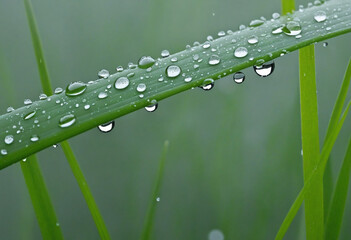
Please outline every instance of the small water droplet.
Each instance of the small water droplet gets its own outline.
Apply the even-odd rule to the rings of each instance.
[[[295,36],[300,34],[302,30],[300,23],[296,21],[289,21],[282,29],[282,30],[286,35],[291,36]]]
[[[138,67],[142,69],[146,69],[153,66],[155,64],[155,60],[150,56],[144,56],[140,58],[138,62]]]
[[[217,55],[211,55],[208,62],[210,66],[211,64],[212,66],[215,65],[219,64],[221,60],[219,56]]]
[[[42,94],[39,95],[39,99],[42,100],[43,100],[47,99],[47,95],[42,93]]]
[[[98,94],[98,98],[100,99],[104,99],[108,97],[108,94],[105,92],[101,92]]]
[[[1,149],[1,154],[5,156],[6,154],[7,156],[7,150],[5,149]]]
[[[59,126],[62,128],[66,128],[72,126],[76,121],[76,117],[72,114],[68,114],[60,118],[59,122]]]
[[[258,43],[258,38],[255,36],[253,36],[249,38],[248,41],[249,44],[254,44]]]
[[[56,148],[60,145],[57,144],[53,144],[53,148]]]
[[[327,47],[328,46],[328,42],[324,42],[323,45],[323,47]]]
[[[163,50],[161,53],[161,57],[163,57],[164,58],[169,56],[170,54],[171,53],[167,50]]]
[[[272,18],[274,19],[278,19],[280,16],[280,14],[276,12],[272,14]]]
[[[171,65],[166,68],[166,73],[167,77],[172,78],[174,78],[180,75],[181,71],[181,68],[179,66],[175,65]]]
[[[117,68],[116,66],[116,71],[118,72],[122,72],[124,70],[122,66],[118,66]]]
[[[98,72],[98,76],[106,79],[107,78],[110,76],[109,71],[105,69],[103,69]]]
[[[218,36],[221,37],[226,35],[224,31],[220,31],[219,33],[218,31]]]
[[[115,88],[118,89],[126,89],[124,88],[128,87],[129,83],[129,79],[126,77],[121,77],[117,79],[115,83]]]
[[[171,62],[177,62],[178,60],[178,58],[177,57],[173,57],[172,59],[171,57]]]
[[[12,144],[14,140],[14,137],[12,135],[9,135],[5,136],[4,142],[7,144]]]
[[[257,66],[253,66],[254,70],[258,75],[262,77],[266,77],[272,74],[274,70],[275,66],[275,63],[273,61],[269,61],[269,62],[264,63],[261,65]]]
[[[24,116],[24,120],[27,120],[32,118],[36,113],[36,111],[32,111],[30,112]]]
[[[13,107],[8,107],[7,109],[7,113],[9,113],[15,110]]]
[[[234,52],[234,56],[238,58],[242,58],[248,55],[248,50],[244,47],[239,47],[237,48],[236,48]]]
[[[144,92],[146,89],[146,85],[144,83],[140,83],[139,85],[138,83],[137,90],[139,92]]]
[[[79,82],[73,82],[66,87],[66,91],[65,92],[66,96],[73,97],[78,96],[85,92],[86,88],[87,90],[87,85],[85,83]]]
[[[88,104],[84,106],[85,111],[86,110],[90,109],[90,105]]]
[[[221,230],[215,229],[214,229],[210,231],[208,235],[208,240],[224,240],[224,235]]]
[[[237,72],[233,75],[233,79],[235,83],[240,84],[244,82],[245,78],[245,74],[241,72]]]
[[[315,11],[314,18],[317,22],[322,22],[326,20],[327,18],[326,13],[323,11],[317,11],[316,13]]]
[[[252,20],[249,25],[251,27],[257,27],[263,24],[265,22],[263,20],[259,19],[254,19],[256,20]]]
[[[192,79],[192,77],[187,77],[183,80],[186,82],[190,82]]]
[[[54,92],[55,94],[59,94],[63,92],[63,89],[59,87],[55,89]]]
[[[160,202],[160,197],[157,197],[156,200],[158,202]]]
[[[28,105],[32,104],[32,101],[29,99],[25,99],[24,102],[25,105]]]
[[[206,91],[207,91],[211,90],[214,86],[214,80],[210,78],[204,80],[202,85],[201,88]]]
[[[30,139],[31,142],[35,142],[39,141],[39,137],[36,135],[32,135]]]
[[[101,132],[107,133],[113,130],[113,129],[115,125],[115,121],[113,121],[103,124],[99,125],[98,128]]]
[[[157,109],[158,105],[157,101],[156,100],[152,100],[150,105],[145,107],[145,110],[149,112],[153,112]]]
[[[210,48],[211,46],[210,42],[208,41],[207,41],[203,44],[203,48],[206,49]]]

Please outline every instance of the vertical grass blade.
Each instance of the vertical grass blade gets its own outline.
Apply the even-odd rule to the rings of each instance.
[[[293,0],[282,0],[282,14],[284,15],[290,12],[295,9],[295,1]]]
[[[43,239],[58,240],[63,239],[63,236],[55,214],[55,212],[48,193],[45,183],[38,164],[37,157],[33,155],[28,157],[26,161],[21,163],[21,167],[30,195],[35,212],[41,232]]]
[[[313,170],[318,163],[320,153],[319,144],[318,115],[317,94],[315,74],[315,68],[314,45],[311,45],[299,50],[300,82],[300,95],[301,117],[301,134],[302,138],[303,160],[304,176],[305,182],[311,175]],[[324,226],[323,187],[323,174],[321,171],[313,180],[311,184],[312,185],[305,194],[305,209],[306,231],[307,239],[322,239],[324,234]]]
[[[165,141],[164,144],[162,153],[159,164],[159,167],[153,190],[151,197],[150,202],[147,213],[145,219],[144,225],[141,237],[140,239],[143,240],[150,240],[151,238],[152,229],[156,207],[157,202],[158,202],[157,198],[158,198],[162,182],[164,171],[165,163],[169,145],[169,141]]]
[[[82,192],[96,225],[101,238],[102,239],[110,239],[108,232],[98,208],[96,203],[93,197],[83,174],[76,159],[72,150],[68,142],[64,140],[61,145],[67,159],[78,184]],[[49,76],[45,61],[41,43],[32,7],[30,0],[24,0],[24,3],[28,20],[31,35],[39,72],[43,91],[46,95],[50,96],[53,93]]]
[[[325,239],[338,239],[339,237],[342,222],[343,218],[344,212],[347,196],[349,185],[351,166],[351,139],[350,139],[346,154],[340,171],[334,192],[332,199],[330,208],[326,222],[325,231]]]
[[[289,210],[289,211],[284,219],[283,223],[281,225],[275,238],[275,240],[282,240],[291,223],[299,209],[305,197],[305,194],[311,186],[311,184],[317,176],[318,177],[322,173],[329,158],[330,153],[333,147],[337,137],[342,127],[347,115],[351,105],[351,100],[347,106],[338,124],[327,139],[323,147],[318,164],[312,173],[307,181],[306,180],[303,187],[300,191],[297,197],[292,205]]]

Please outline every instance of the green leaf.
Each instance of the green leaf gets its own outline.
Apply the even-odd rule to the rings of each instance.
[[[110,239],[108,232],[98,208],[96,203],[92,195],[86,180],[81,170],[78,162],[68,142],[64,140],[61,145],[69,164],[79,186],[82,192],[91,213],[100,235],[101,239]],[[39,34],[30,0],[24,0],[25,7],[29,25],[34,49],[41,81],[42,88],[45,94],[49,96],[53,93],[49,76],[43,52]]]
[[[0,116],[0,128],[5,130],[0,133],[0,138],[6,137],[4,132],[14,133],[11,122],[20,122],[24,130],[21,134],[17,135],[16,143],[9,146],[0,145],[0,149],[7,149],[8,155],[0,155],[0,169],[10,165],[29,155],[102,124],[149,105],[153,99],[159,102],[163,99],[184,91],[202,85],[205,79],[210,78],[215,80],[250,66],[271,60],[287,53],[317,42],[346,33],[351,31],[351,15],[348,10],[351,4],[348,0],[327,2],[319,6],[315,6],[293,13],[290,17],[299,19],[302,27],[302,37],[289,36],[284,33],[273,35],[272,29],[288,22],[288,18],[284,16],[274,21],[268,21],[260,26],[232,33],[210,42],[211,47],[207,49],[202,45],[193,47],[165,58],[157,60],[150,70],[132,67],[124,71],[112,75],[106,79],[100,79],[89,83],[84,93],[78,96],[66,96],[65,92],[51,96],[48,100],[37,101],[30,105],[18,109],[10,113]],[[180,74],[176,77],[172,78],[166,76],[166,68],[170,65],[177,65],[185,75]],[[124,90],[114,88],[115,81],[121,77],[129,77],[130,85]],[[321,23],[314,20],[315,11],[325,11],[329,20]],[[61,128],[58,122],[69,113],[72,117],[72,126]],[[240,58],[235,57],[233,53],[239,46],[248,48],[248,56]],[[142,99],[136,88],[141,83],[146,84],[147,88]],[[209,60],[212,55],[216,55],[221,59],[218,65],[210,65]],[[246,41],[253,35],[259,36],[259,43],[252,45]],[[32,119],[24,120],[24,116],[33,111],[37,113]],[[31,136],[35,134],[41,139],[36,142],[30,141]],[[335,14],[332,10],[340,8],[337,19],[331,16]],[[102,99],[98,97],[101,92],[105,92],[108,96]],[[200,62],[193,59],[194,54],[199,54]],[[192,82],[185,82],[184,77],[192,77]],[[40,127],[33,124],[34,119],[39,121]],[[171,62],[173,58],[177,58],[177,62]],[[211,49],[218,49],[213,53]],[[161,75],[164,80],[159,81]]]
[[[157,177],[155,180],[155,182],[148,209],[145,219],[144,225],[141,237],[142,240],[147,240],[151,239],[152,229],[156,207],[158,200],[163,177],[166,158],[168,150],[169,145],[169,141],[165,141],[164,144],[162,154],[160,159],[158,172]]]
[[[48,239],[57,240],[64,239],[58,222],[56,217],[55,212],[50,199],[47,188],[40,170],[36,156],[32,155],[33,156],[28,157],[26,161],[21,163],[21,167],[30,195],[35,212],[43,239]]]
[[[303,155],[304,180],[307,181],[311,175],[318,162],[320,153],[319,144],[318,115],[317,91],[316,87],[315,68],[314,45],[310,45],[310,46],[300,49],[299,54],[300,78],[300,96],[301,118],[301,131]],[[305,192],[305,211],[306,233],[306,239],[322,239],[324,232],[324,218],[323,213],[324,209],[323,204],[323,171],[319,175],[314,178],[310,188]]]

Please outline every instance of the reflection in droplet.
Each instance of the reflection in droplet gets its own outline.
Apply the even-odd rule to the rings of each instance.
[[[275,66],[275,63],[273,61],[269,61],[269,62],[264,63],[261,65],[257,66],[253,66],[254,70],[258,75],[262,77],[266,77],[272,74],[274,70]]]
[[[157,101],[156,100],[152,100],[150,105],[145,107],[145,110],[149,112],[153,112],[157,109],[158,105]]]
[[[210,78],[204,80],[202,85],[201,88],[206,91],[207,91],[211,90],[214,86],[214,80]]]
[[[235,83],[240,84],[244,82],[245,78],[245,74],[241,72],[237,72],[233,75],[233,79]]]
[[[115,121],[113,121],[103,124],[99,125],[98,128],[100,131],[106,133],[112,131],[115,125]]]

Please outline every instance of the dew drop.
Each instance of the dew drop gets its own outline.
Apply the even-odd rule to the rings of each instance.
[[[60,118],[59,122],[59,126],[62,128],[66,128],[72,126],[76,121],[76,117],[72,114],[68,114]]]
[[[104,99],[108,97],[108,94],[105,92],[101,92],[98,94],[98,98],[100,99]]]
[[[66,91],[65,92],[66,96],[73,97],[78,96],[85,92],[87,88],[87,85],[85,83],[79,82],[75,82],[70,84],[66,87]]]
[[[109,71],[105,69],[103,69],[98,72],[98,76],[106,79],[107,78],[110,76]]]
[[[170,54],[171,53],[167,50],[163,50],[161,53],[161,57],[163,57],[164,58],[169,56]]]
[[[144,56],[140,58],[138,62],[138,67],[142,69],[146,69],[153,66],[155,63],[155,59],[154,59],[150,56]]]
[[[47,99],[47,95],[45,94],[40,94],[39,96],[39,100],[43,100]]]
[[[3,149],[2,148],[1,153],[3,156],[7,155],[7,150],[6,149]]]
[[[223,232],[217,229],[214,229],[210,231],[208,235],[208,240],[224,240],[224,234],[222,233]]]
[[[35,142],[39,141],[39,137],[36,135],[32,135],[30,139],[31,142]]]
[[[326,13],[323,11],[317,11],[314,15],[314,19],[318,22],[322,22],[326,20],[327,18]]]
[[[28,105],[32,104],[32,101],[29,99],[25,99],[24,102],[25,105]]]
[[[63,92],[63,89],[59,87],[55,89],[54,92],[55,94],[59,94]]]
[[[8,144],[8,145],[13,143],[14,139],[15,138],[11,135],[7,135],[4,140],[5,143]]]
[[[86,110],[90,109],[90,105],[88,104],[84,106],[85,111]]]
[[[24,120],[26,120],[30,119],[35,116],[36,112],[37,111],[32,111],[30,112],[24,116]]]
[[[118,66],[117,68],[116,66],[116,71],[118,72],[122,72],[124,70],[122,66]]]
[[[291,36],[295,36],[301,33],[302,29],[301,31],[301,26],[299,22],[293,21],[289,21],[282,29],[282,30],[286,35]]]
[[[158,105],[157,101],[156,100],[152,100],[150,105],[145,107],[145,110],[149,112],[153,112],[157,109]]]
[[[173,57],[172,59],[171,57],[171,62],[177,62],[178,60],[178,58],[177,57]]]
[[[275,66],[275,63],[273,61],[269,61],[269,62],[264,63],[261,65],[257,66],[253,66],[255,73],[262,77],[266,77],[272,74],[274,70]]]
[[[118,89],[126,89],[124,88],[128,87],[129,83],[129,79],[126,77],[121,77],[117,79],[115,83],[115,88]]]
[[[234,54],[234,56],[238,58],[242,58],[248,55],[248,50],[244,47],[237,47],[239,48],[235,49]]]
[[[233,75],[233,79],[235,83],[240,84],[244,82],[245,78],[245,74],[241,72],[237,72]]]
[[[137,91],[141,93],[142,91],[143,93],[146,89],[146,85],[144,83],[140,83],[139,85],[138,83],[137,90]]]
[[[219,33],[218,31],[218,36],[220,37],[225,36],[225,32],[224,31],[220,31]]]
[[[7,109],[7,113],[9,113],[15,110],[13,107],[8,107]]]
[[[106,133],[107,133],[113,130],[113,129],[115,125],[115,121],[113,121],[103,124],[99,125],[98,128],[101,132]]]
[[[205,49],[207,49],[211,47],[211,45],[209,41],[206,41],[203,45],[202,47]]]
[[[252,20],[249,25],[251,27],[257,27],[263,24],[265,22],[263,20],[259,19],[254,19],[256,20]]]
[[[192,77],[187,77],[183,80],[186,82],[188,82],[192,81]]]
[[[58,146],[58,144],[53,144],[53,148],[57,148]]]
[[[210,78],[204,80],[202,85],[201,88],[206,91],[207,91],[211,90],[214,86],[214,80]]]
[[[249,38],[248,41],[249,44],[254,44],[258,43],[258,38],[255,36],[253,36]]]
[[[172,78],[174,78],[180,75],[181,71],[181,68],[179,66],[175,65],[171,65],[166,68],[166,73],[167,77]]]
[[[327,47],[328,46],[328,42],[324,42],[323,45],[323,47]]]
[[[217,55],[212,55],[209,59],[208,63],[210,64],[208,65],[213,65],[211,66],[219,64],[221,60],[219,56]]]
[[[278,19],[280,16],[280,14],[276,12],[272,14],[272,18],[274,19]]]
[[[157,197],[156,200],[158,202],[160,202],[160,197]]]
[[[283,32],[283,27],[284,29],[285,25],[281,25],[277,27],[274,27],[272,30],[272,34],[274,35],[279,34]]]

